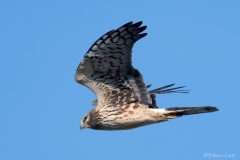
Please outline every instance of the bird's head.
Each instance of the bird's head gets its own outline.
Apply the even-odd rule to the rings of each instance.
[[[80,129],[87,128],[91,128],[91,124],[92,118],[91,110],[90,112],[86,114],[83,118],[80,123]]]

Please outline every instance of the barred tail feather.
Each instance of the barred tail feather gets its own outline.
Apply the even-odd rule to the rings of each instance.
[[[184,115],[188,115],[197,114],[213,112],[218,111],[218,108],[211,106],[204,106],[200,107],[178,107],[166,108],[164,113],[163,113],[166,117],[167,118],[169,119],[179,117]]]

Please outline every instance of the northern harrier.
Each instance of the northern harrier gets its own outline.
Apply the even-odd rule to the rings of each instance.
[[[147,35],[147,33],[140,33],[148,27],[144,26],[140,27],[142,22],[134,23],[130,22],[115,30],[111,30],[98,39],[90,48],[84,56],[84,57],[77,69],[75,77],[76,81],[92,90],[96,94],[97,98],[92,104],[98,106],[86,114],[80,123],[80,128],[88,128],[100,130],[121,130],[130,129],[156,123],[167,121],[166,120],[186,115],[213,112],[218,110],[217,108],[212,106],[192,107],[176,107],[163,109],[159,109],[156,104],[156,94],[173,93],[186,93],[186,90],[178,90],[185,86],[170,88],[175,84],[168,85],[154,90],[148,91],[148,86],[145,85],[143,78],[140,72],[132,66],[132,49],[135,42]]]

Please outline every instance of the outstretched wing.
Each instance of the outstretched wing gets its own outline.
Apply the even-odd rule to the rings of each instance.
[[[175,85],[176,84],[170,84],[165,86],[152,90],[149,91],[150,97],[152,101],[151,106],[150,104],[149,108],[158,108],[156,101],[156,94],[160,94],[175,93],[189,93],[189,90],[182,90],[180,89],[185,87],[187,86],[183,86],[171,88],[171,87]],[[147,88],[151,87],[151,85],[147,85]]]
[[[170,84],[165,86],[152,90],[148,91],[151,99],[151,105],[149,105],[149,108],[158,108],[156,101],[156,95],[159,94],[177,93],[189,93],[189,90],[183,90],[180,88],[184,88],[187,86],[183,86],[171,88],[171,87],[175,85],[176,84]],[[92,104],[93,105],[97,106],[98,105],[98,101],[97,99],[93,101]],[[145,86],[148,88],[152,87],[151,86],[151,83],[150,85]]]
[[[133,102],[138,102],[147,105],[151,105],[151,99],[143,80],[141,73],[136,69],[132,65],[132,60],[131,60],[133,44],[137,41],[148,34],[145,33],[139,34],[146,29],[146,25],[141,27],[142,22],[134,23],[130,22],[115,30],[109,31],[97,40],[90,48],[85,55],[78,68],[75,76],[75,80],[79,83],[87,87],[93,91],[96,95],[98,100],[98,107],[106,106],[109,107],[111,106],[116,107]]]

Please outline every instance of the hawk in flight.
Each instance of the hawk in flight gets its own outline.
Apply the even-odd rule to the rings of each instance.
[[[140,72],[132,66],[132,49],[135,42],[147,35],[147,33],[140,33],[148,27],[144,26],[141,26],[142,22],[135,23],[130,22],[115,30],[111,30],[98,39],[90,48],[84,56],[77,69],[75,76],[75,80],[79,83],[87,87],[93,91],[97,97],[97,99],[91,103],[98,106],[84,116],[80,123],[80,128],[89,128],[99,130],[122,130],[131,129],[147,125],[166,121],[169,119],[180,117],[180,116],[218,111],[216,107],[211,106],[193,107],[176,107],[161,109],[157,107],[156,100],[156,94],[175,93],[187,93],[187,90],[182,90],[180,89],[186,86],[176,87],[172,87],[174,84],[167,85],[157,89],[148,91],[150,85],[146,86]]]

